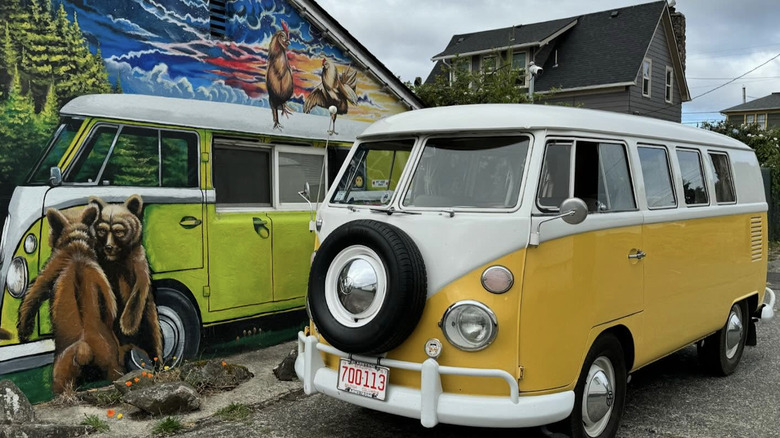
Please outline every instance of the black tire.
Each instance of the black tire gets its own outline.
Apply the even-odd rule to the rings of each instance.
[[[575,388],[575,402],[572,412],[567,420],[569,429],[573,438],[579,438],[612,437],[616,436],[624,408],[627,382],[627,373],[624,352],[622,346],[617,337],[610,333],[602,335],[596,340],[588,353]],[[592,396],[591,401],[585,403],[589,392]],[[609,385],[599,385],[599,381],[608,381]],[[586,392],[586,387],[591,389]]]
[[[735,371],[743,353],[748,333],[749,315],[746,300],[732,305],[725,324],[722,328],[696,345],[700,361],[705,368],[716,376],[728,376]]]
[[[165,287],[161,287],[156,290],[156,300],[158,315],[163,337],[163,363],[172,367],[179,364],[182,360],[195,357],[200,347],[201,331],[201,323],[197,312],[190,300],[177,290]]]
[[[371,220],[359,220],[345,224],[333,231],[323,243],[317,252],[310,271],[308,300],[311,317],[322,336],[332,345],[342,351],[359,354],[374,354],[386,352],[400,345],[412,332],[420,320],[427,296],[427,279],[424,263],[418,248],[407,234],[395,226]],[[373,279],[375,287],[360,287],[352,282],[355,278],[353,268]]]

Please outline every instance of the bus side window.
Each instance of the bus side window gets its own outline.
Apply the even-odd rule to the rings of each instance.
[[[539,207],[543,209],[557,211],[562,201],[570,196],[571,156],[573,146],[571,142],[552,141],[547,144],[542,170],[537,201]]]
[[[715,195],[717,203],[732,203],[736,202],[733,178],[729,161],[729,157],[724,153],[709,152],[710,162],[715,179],[714,183],[715,189]]]
[[[584,200],[590,212],[601,212],[628,211],[636,209],[625,147],[618,143],[600,143],[585,141],[577,141],[575,152],[576,159],[575,166],[574,196]]]
[[[649,209],[674,207],[677,205],[670,171],[669,160],[666,149],[662,147],[642,146],[638,146],[638,154],[642,170],[647,204]]]
[[[700,153],[696,150],[688,149],[677,149],[677,155],[681,173],[685,200],[687,205],[708,205],[708,196],[705,183]]]

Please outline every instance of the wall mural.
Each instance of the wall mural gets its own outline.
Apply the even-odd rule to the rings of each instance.
[[[281,124],[280,116],[292,117],[294,112],[309,112],[326,116],[329,105],[336,105],[339,114],[357,120],[370,121],[405,110],[394,96],[381,89],[381,85],[358,69],[353,60],[301,17],[295,9],[284,0],[236,0],[227,3],[226,39],[221,41],[211,36],[208,0],[168,1],[129,0],[124,2],[94,2],[82,0],[63,0],[64,8],[71,17],[75,15],[90,45],[100,48],[110,80],[126,93],[151,94],[246,104],[270,108],[275,126]]]

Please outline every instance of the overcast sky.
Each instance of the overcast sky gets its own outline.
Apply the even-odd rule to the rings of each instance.
[[[393,72],[404,81],[413,81],[417,75],[425,79],[433,66],[430,58],[444,49],[452,35],[568,17],[649,2],[644,0],[344,0],[316,0],[320,5]],[[780,57],[726,86],[703,96],[697,97],[755,68],[780,54],[780,0],[678,0],[676,8],[687,17],[687,80],[693,101],[683,104],[683,122],[692,124],[697,121],[723,118],[718,111],[742,103],[742,85],[746,87],[747,101],[763,97],[773,92],[780,92]]]

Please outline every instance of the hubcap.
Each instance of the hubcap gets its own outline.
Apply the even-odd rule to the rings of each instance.
[[[163,364],[173,367],[181,362],[186,342],[186,334],[184,324],[178,314],[171,308],[164,306],[158,306],[158,316],[163,338]]]
[[[583,394],[582,409],[582,416],[585,432],[590,436],[597,436],[603,432],[609,422],[613,408],[615,395],[614,390],[615,374],[610,360],[604,356],[600,356],[592,364],[586,378]]]
[[[379,312],[385,300],[387,291],[387,275],[380,257],[374,250],[362,245],[354,245],[344,249],[332,260],[327,272],[325,282],[325,297],[329,312],[340,325],[353,328],[363,326],[373,320]]]
[[[742,321],[743,317],[741,307],[735,304],[731,309],[726,326],[725,347],[726,352],[725,352],[727,359],[732,359],[736,356],[743,334],[744,327]]]

